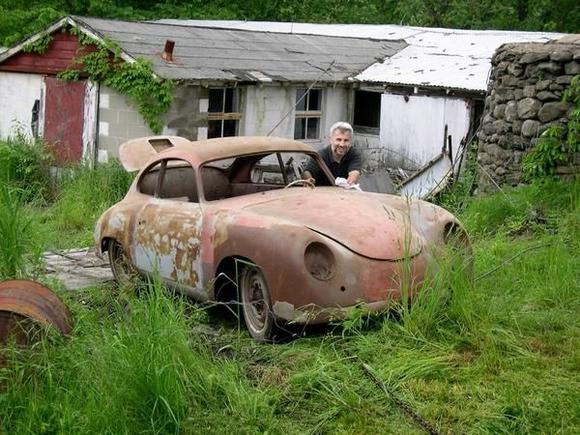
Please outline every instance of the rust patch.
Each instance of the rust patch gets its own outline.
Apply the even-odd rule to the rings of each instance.
[[[31,330],[38,330],[37,326],[44,327],[54,327],[62,335],[69,335],[72,330],[72,316],[69,310],[51,290],[34,281],[24,280],[10,280],[0,283],[0,332],[0,343],[4,345],[12,336],[19,344],[27,344],[32,337]]]

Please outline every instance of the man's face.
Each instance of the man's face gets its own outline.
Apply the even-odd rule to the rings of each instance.
[[[343,131],[336,129],[330,137],[330,141],[331,149],[333,153],[336,158],[341,159],[345,156],[351,146],[352,136],[349,131]]]

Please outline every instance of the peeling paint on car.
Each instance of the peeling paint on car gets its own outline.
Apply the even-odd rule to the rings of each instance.
[[[243,259],[236,267],[238,273],[249,265],[259,268],[268,289],[272,315],[279,320],[301,323],[319,323],[346,316],[351,309],[361,306],[373,311],[385,308],[404,294],[411,296],[418,291],[437,252],[435,248],[446,243],[445,230],[451,224],[464,233],[463,227],[453,215],[440,207],[423,201],[372,193],[346,191],[336,187],[297,188],[283,189],[284,185],[256,184],[252,178],[252,166],[263,157],[278,152],[299,152],[320,162],[318,155],[308,146],[288,139],[244,137],[221,139],[179,145],[160,152],[144,165],[125,198],[102,215],[95,232],[97,249],[101,249],[104,240],[113,239],[122,245],[132,266],[146,274],[159,273],[165,282],[201,300],[215,298],[212,286],[220,272],[217,267],[228,260]],[[204,179],[204,165],[218,158],[234,160],[226,171],[213,166],[213,178]],[[148,176],[156,177],[159,172],[162,181],[149,184],[157,187],[145,194],[140,189],[141,180]],[[206,201],[204,188],[221,195]],[[233,275],[230,282],[239,282],[239,276]],[[218,182],[231,183],[225,186],[216,186]],[[165,177],[170,181],[164,189]]]

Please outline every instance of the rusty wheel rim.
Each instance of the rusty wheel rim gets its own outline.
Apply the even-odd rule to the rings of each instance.
[[[261,272],[257,269],[250,269],[245,272],[242,282],[242,298],[244,314],[246,320],[246,324],[252,335],[258,334],[262,334],[267,327],[270,313],[269,292],[266,282]]]
[[[128,257],[123,248],[122,245],[115,241],[113,241],[109,250],[109,257],[111,269],[116,282],[122,285],[133,283],[136,274],[135,270],[130,262]]]
[[[0,343],[5,343],[11,337],[15,337],[17,342],[23,343],[33,338],[32,333],[46,327],[53,327],[62,335],[70,335],[72,328],[72,315],[66,306],[51,290],[36,282],[27,280],[10,280],[0,283]]]

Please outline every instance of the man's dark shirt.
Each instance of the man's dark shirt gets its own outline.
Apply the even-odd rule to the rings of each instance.
[[[354,170],[361,171],[361,157],[359,152],[352,145],[339,164],[333,159],[330,144],[319,151],[318,152],[319,155],[326,164],[335,178],[339,177],[348,178],[348,173]],[[310,159],[305,167],[305,171],[309,171],[315,179],[317,185],[330,185],[328,179],[313,159]]]

